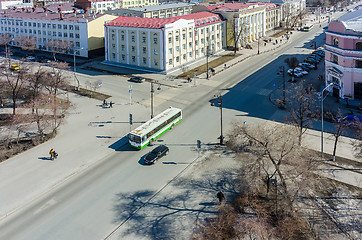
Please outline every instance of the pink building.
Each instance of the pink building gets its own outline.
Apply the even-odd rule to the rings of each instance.
[[[333,96],[341,98],[358,99],[362,99],[362,9],[346,14],[337,20],[331,22],[328,27],[328,31],[326,31],[325,68],[326,84],[333,82]]]

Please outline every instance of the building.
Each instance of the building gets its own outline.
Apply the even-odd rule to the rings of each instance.
[[[190,14],[192,11],[193,4],[186,3],[182,2],[177,2],[173,3],[169,3],[150,6],[130,8],[119,8],[105,12],[108,14],[118,16],[138,17],[153,18],[165,18],[178,16]]]
[[[222,15],[227,21],[227,28],[226,41],[227,47],[232,49],[236,46],[237,50],[251,42],[255,41],[264,36],[267,30],[269,30],[278,25],[279,17],[278,7],[274,4],[256,3],[223,3],[221,4],[202,4],[198,5],[193,8],[194,12],[205,10]],[[266,10],[268,7],[268,15]]]
[[[103,13],[106,11],[108,11],[115,8],[116,6],[115,0],[77,0],[74,2],[74,6],[83,9],[85,9],[90,12]]]
[[[0,0],[0,10],[11,8],[13,6],[18,5],[23,3],[23,1],[21,0]]]
[[[340,98],[357,99],[362,99],[362,9],[346,14],[337,20],[335,20],[330,23],[326,32],[325,59],[325,72],[326,84],[333,83],[333,90],[332,92],[333,96]]]
[[[71,3],[61,4],[51,5],[41,8],[23,9],[12,9],[4,10],[1,14],[0,24],[1,34],[9,35],[12,39],[9,45],[17,46],[18,44],[16,40],[25,37],[32,40],[36,45],[36,49],[50,52],[55,49],[54,43],[64,46],[57,48],[57,52],[73,55],[73,53],[79,56],[86,57],[103,53],[104,49],[104,22],[117,18],[115,16],[98,14],[95,13],[91,14],[86,11],[75,9]]]
[[[120,17],[105,24],[106,54],[105,58],[107,63],[125,67],[134,68],[167,73],[173,70],[187,65],[199,59],[204,58],[210,54],[221,51],[225,45],[223,40],[225,37],[225,29],[224,22],[218,14],[207,12],[200,12],[186,15],[168,18],[151,18],[129,17]]]
[[[146,6],[159,5],[158,0],[115,0],[116,9],[117,8],[127,8],[142,7]]]

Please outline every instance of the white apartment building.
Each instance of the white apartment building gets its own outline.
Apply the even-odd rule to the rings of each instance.
[[[73,55],[74,49],[77,56],[88,57],[93,53],[104,47],[104,25],[105,21],[117,18],[109,15],[76,13],[50,12],[45,8],[34,8],[29,10],[22,9],[14,10],[10,9],[5,11],[0,20],[0,24],[1,34],[10,36],[12,40],[9,45],[17,46],[16,39],[20,39],[26,37],[33,40],[38,50],[47,51],[53,51],[49,43],[54,42],[61,42],[69,45],[69,49],[63,51],[61,53]]]
[[[225,27],[224,22],[218,14],[206,12],[201,12],[187,15],[169,18],[151,18],[129,17],[121,17],[109,22],[105,25],[106,59],[107,63],[119,66],[168,73],[175,69],[185,66],[198,59],[203,58],[208,54],[221,51],[225,46]]]

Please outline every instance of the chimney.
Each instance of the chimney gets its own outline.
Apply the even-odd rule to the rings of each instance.
[[[63,14],[60,10],[59,15],[60,13],[60,20],[63,20]]]
[[[26,11],[25,10],[25,8],[22,8],[22,12]]]
[[[58,12],[61,13],[62,11],[62,9],[60,8],[58,8]]]
[[[77,13],[77,12],[76,8],[73,8],[73,13]]]
[[[35,7],[33,7],[32,10],[32,12],[35,12]]]
[[[84,13],[88,13],[88,9],[84,9]]]

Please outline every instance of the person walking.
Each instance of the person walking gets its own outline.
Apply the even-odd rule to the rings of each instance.
[[[223,203],[222,202],[223,200],[224,202],[225,198],[224,194],[220,191],[217,193],[217,197],[219,201],[219,204]]]
[[[113,105],[113,102],[111,100],[109,104],[110,106],[111,109]]]

